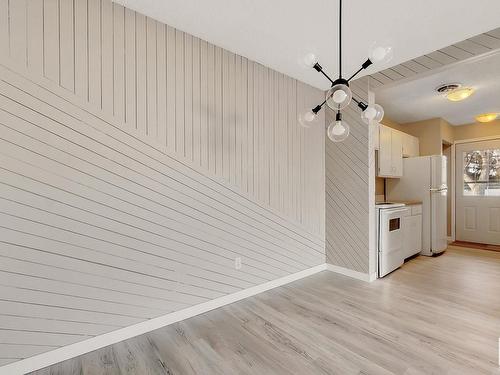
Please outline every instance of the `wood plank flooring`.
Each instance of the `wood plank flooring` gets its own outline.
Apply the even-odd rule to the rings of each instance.
[[[369,284],[338,275],[327,271],[260,295],[79,357],[34,373],[38,375],[85,374],[99,375],[104,374],[379,374],[500,374],[498,367],[498,338],[500,334],[500,253],[451,247],[444,254],[436,258],[418,257],[408,262],[400,269],[385,278]]]
[[[451,244],[454,246],[463,247],[467,248],[494,251],[500,252],[500,245],[485,244],[481,243],[477,243],[462,241],[456,241]]]

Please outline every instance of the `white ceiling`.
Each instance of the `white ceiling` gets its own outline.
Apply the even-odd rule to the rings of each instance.
[[[387,115],[396,122],[405,123],[440,117],[455,125],[461,125],[475,122],[474,117],[478,114],[492,112],[500,112],[500,49],[492,53],[460,62],[408,79],[384,86],[376,90],[376,101],[382,105]],[[451,102],[434,90],[441,84],[456,82],[475,88],[476,92],[466,100],[458,102]]]
[[[315,71],[302,68],[297,61],[308,52],[313,51],[320,57],[320,64],[334,76],[337,72],[337,27],[338,1],[331,0],[132,0],[115,0],[116,2],[215,44],[322,89],[328,88],[328,82]],[[348,0],[344,3],[344,66],[345,76],[356,70],[366,58],[369,46],[374,42],[390,41],[395,51],[394,59],[386,66],[372,67],[368,74],[414,58],[500,26],[500,1],[496,0]]]

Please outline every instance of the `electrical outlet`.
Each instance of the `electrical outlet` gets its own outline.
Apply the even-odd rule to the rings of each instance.
[[[241,257],[236,257],[235,260],[235,269],[240,270],[242,266],[242,262]]]

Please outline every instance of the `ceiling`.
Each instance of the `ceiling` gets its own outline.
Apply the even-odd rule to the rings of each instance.
[[[328,83],[322,76],[310,69],[304,69],[299,62],[306,53],[313,52],[317,54],[323,67],[334,76],[337,72],[337,34],[338,2],[330,0],[214,0],[207,1],[193,0],[114,0],[118,3],[184,31],[322,89],[327,89]],[[367,73],[387,68],[500,26],[500,0],[376,0],[344,0],[344,27],[343,32],[344,60],[343,64],[346,76],[357,69],[366,58],[369,47],[374,42],[389,42],[395,50],[394,58],[388,65],[372,67]]]
[[[478,114],[492,112],[500,112],[500,49],[488,54],[460,62],[423,74],[376,89],[376,101],[382,105],[387,115],[393,120],[400,123],[412,122],[439,117],[444,119],[453,125],[461,125],[475,122],[474,117]],[[466,100],[458,102],[450,102],[442,95],[435,92],[435,88],[446,83],[458,83],[475,88],[476,92]]]

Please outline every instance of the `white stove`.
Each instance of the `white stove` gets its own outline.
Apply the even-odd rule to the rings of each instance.
[[[409,215],[409,209],[402,203],[383,202],[376,204],[377,226],[377,243],[378,265],[378,278],[383,277],[401,266],[404,262],[403,235],[403,217]]]
[[[383,209],[400,207],[404,207],[405,205],[404,203],[400,203],[384,202],[379,202],[381,203],[376,203],[376,205],[375,205],[377,209]]]

